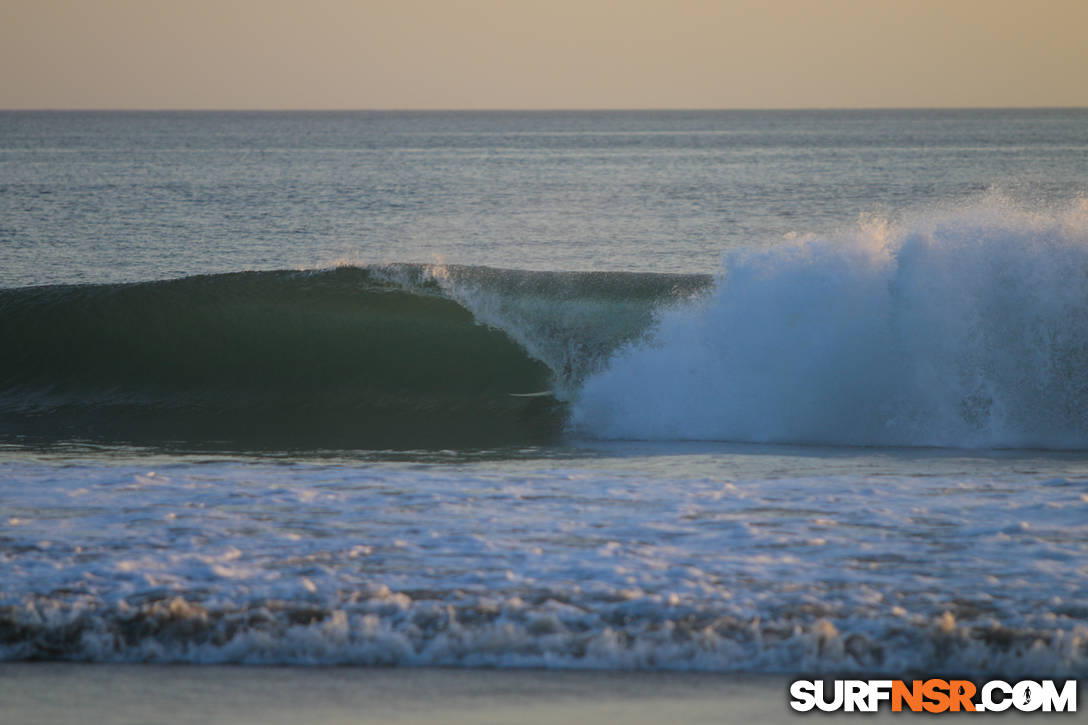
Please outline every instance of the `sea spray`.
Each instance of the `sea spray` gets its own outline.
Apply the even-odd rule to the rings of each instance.
[[[714,293],[694,304],[662,313],[651,339],[622,348],[603,371],[588,378],[573,411],[572,426],[582,434],[600,438],[687,439],[863,445],[1088,448],[1088,201],[1058,211],[1026,211],[996,198],[971,207],[891,224],[870,218],[838,237],[808,237],[776,247],[727,253]]]

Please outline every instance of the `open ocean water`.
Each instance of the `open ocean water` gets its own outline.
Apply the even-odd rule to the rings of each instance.
[[[0,660],[488,666],[769,672],[1088,676],[1088,110],[999,111],[423,113],[0,113]]]

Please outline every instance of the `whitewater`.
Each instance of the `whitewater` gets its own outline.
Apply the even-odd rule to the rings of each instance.
[[[447,460],[442,466],[331,460],[289,463],[174,460],[104,466],[77,456],[3,465],[3,494],[21,501],[5,523],[4,658],[147,662],[651,668],[770,672],[870,672],[963,671],[976,673],[1082,675],[1086,664],[1084,463],[1071,466],[1069,478],[1041,478],[1038,456],[999,458],[952,456],[923,461],[926,477],[897,474],[919,461],[895,455],[839,454],[836,472],[820,471],[808,450],[623,449],[610,451],[620,465],[573,460],[482,462]],[[701,470],[680,475],[678,456]]]
[[[713,292],[692,306],[662,313],[651,339],[624,348],[580,390],[573,424],[591,435],[610,438],[687,439],[855,445],[1085,449],[1088,445],[1088,200],[1058,211],[1022,210],[996,199],[954,211],[943,211],[896,225],[877,219],[865,219],[854,232],[836,237],[816,237],[766,250],[741,250],[727,255]]]
[[[0,661],[475,667],[925,676],[1088,677],[1088,117],[1078,109],[1024,111],[117,114],[0,113]]]

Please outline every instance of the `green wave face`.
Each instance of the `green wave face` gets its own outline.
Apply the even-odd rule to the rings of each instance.
[[[249,273],[134,285],[44,288],[0,292],[0,338],[10,352],[0,364],[0,433],[4,438],[85,439],[143,444],[169,442],[265,448],[408,448],[548,441],[558,435],[563,422],[555,400],[545,405],[511,398],[508,393],[549,389],[551,372],[500,330],[477,324],[466,308],[437,294],[412,291],[376,279],[365,270],[346,269],[319,273]]]
[[[553,396],[521,397],[510,395],[562,388],[564,370],[554,370],[526,348],[572,348],[561,323],[546,320],[528,332],[544,339],[518,341],[491,318],[484,325],[451,290],[451,274],[460,290],[482,291],[519,309],[539,311],[539,300],[556,300],[550,312],[561,319],[581,297],[636,296],[647,311],[658,297],[653,284],[557,273],[513,273],[475,268],[455,268],[439,280],[423,266],[402,265],[384,268],[344,268],[313,272],[251,272],[122,285],[57,286],[0,290],[0,392],[0,441],[31,443],[74,440],[112,443],[253,449],[399,449],[500,446],[549,443],[562,436],[566,406]],[[605,343],[609,348],[640,331],[632,329]],[[648,311],[631,324],[642,328],[652,319]],[[527,308],[518,307],[517,298],[538,300]],[[592,339],[592,329],[578,333]]]

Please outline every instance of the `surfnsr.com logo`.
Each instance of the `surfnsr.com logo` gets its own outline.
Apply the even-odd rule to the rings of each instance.
[[[794,711],[807,712],[816,709],[826,712],[875,712],[885,706],[893,712],[1001,712],[1011,709],[1023,712],[1077,712],[1077,680],[1066,680],[1059,686],[1054,680],[1008,682],[1000,680],[992,680],[979,685],[967,680],[928,679],[924,680],[795,680],[790,687],[790,706]]]

